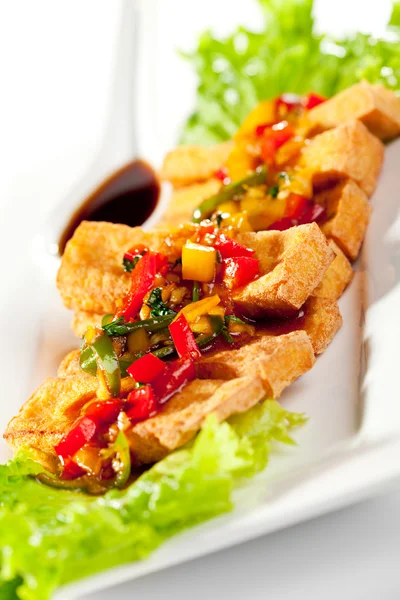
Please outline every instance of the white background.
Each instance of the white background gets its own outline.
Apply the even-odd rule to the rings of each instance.
[[[0,288],[0,309],[10,293],[18,288],[22,311],[29,311],[29,259],[32,238],[52,206],[56,206],[89,166],[101,146],[108,114],[115,44],[121,3],[109,0],[35,0],[1,0],[0,5]],[[90,597],[99,599],[156,598],[263,598],[297,600],[305,598],[383,600],[400,598],[400,585],[397,574],[400,543],[400,487],[381,498],[196,561],[158,573]],[[258,13],[251,0],[203,0],[199,3],[170,0],[159,0],[160,13],[151,15],[157,24],[157,45],[167,68],[175,53],[170,41],[186,48],[199,30],[211,20],[227,30],[240,13],[245,21],[257,24]],[[158,66],[155,104],[157,108],[156,121],[160,151],[173,142],[179,107],[177,99],[189,101],[193,79],[186,66],[180,63],[172,70]],[[388,11],[388,2],[327,0],[319,4],[319,15],[338,32],[352,22],[363,28],[383,23]],[[149,123],[150,141],[154,143],[154,123]],[[155,11],[156,2],[145,0],[149,11]],[[183,77],[187,86],[178,86]]]

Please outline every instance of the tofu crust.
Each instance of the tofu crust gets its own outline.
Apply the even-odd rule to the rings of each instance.
[[[215,414],[219,422],[223,421],[231,415],[247,411],[265,397],[265,392],[261,379],[255,376],[248,376],[227,381],[215,380],[195,380],[187,385],[182,391],[171,398],[165,405],[161,413],[136,425],[126,433],[136,461],[140,464],[148,464],[160,460],[170,452],[183,445],[195,436],[200,429],[206,417],[211,413]]]
[[[160,174],[161,179],[168,180],[176,187],[188,185],[210,179],[225,163],[233,146],[233,140],[206,147],[198,145],[185,145],[179,146],[172,150],[166,155]]]
[[[384,147],[381,141],[369,132],[365,125],[359,121],[353,120],[318,135],[309,141],[303,149],[299,165],[313,173],[313,184],[316,189],[324,188],[344,179],[353,179],[369,197],[376,187],[377,180],[383,161]]]
[[[155,250],[162,252],[172,259],[179,257],[178,251],[168,245],[168,237],[172,231],[153,230],[148,232],[143,230],[139,227],[131,228],[127,226],[103,222],[95,222],[83,221],[76,230],[72,238],[67,244],[57,276],[57,286],[66,307],[81,311],[100,314],[106,314],[115,312],[115,300],[124,298],[129,289],[130,281],[130,274],[125,272],[122,265],[123,255],[130,247],[142,244]],[[182,235],[182,245],[186,239],[186,235]],[[180,242],[178,238],[177,249]]]
[[[305,316],[302,328],[308,335],[316,355],[323,353],[331,342],[342,325],[343,321],[337,301],[322,297],[314,296],[308,300],[304,308],[305,312]]]
[[[177,226],[191,219],[192,214],[194,210],[203,200],[216,194],[221,187],[221,181],[213,178],[201,183],[197,183],[180,188],[173,191],[171,199],[167,209],[163,216],[159,225],[160,227]]]
[[[329,247],[335,252],[335,258],[327,270],[320,284],[313,292],[313,296],[323,297],[332,300],[338,300],[341,296],[350,282],[353,276],[353,271],[350,263],[346,256],[332,239],[329,239]]]
[[[332,238],[341,249],[351,260],[355,260],[359,253],[365,235],[372,211],[367,195],[363,191],[354,181],[350,180],[331,189],[316,194],[314,198],[315,202],[321,205],[325,208],[328,215],[334,215],[320,227],[328,238]]]
[[[370,85],[366,80],[342,91],[323,103],[310,110],[307,114],[307,122],[311,127],[319,131],[332,128],[351,119],[358,119],[365,125],[372,134],[384,141],[394,138],[400,134],[400,100],[394,92],[379,84]]]
[[[233,299],[236,306],[245,315],[254,318],[259,318],[276,313],[285,314],[298,310],[321,282],[324,275],[335,256],[333,250],[329,248],[326,238],[316,223],[291,228],[283,232],[275,231],[242,234],[238,240],[245,245],[254,249],[257,257],[260,261],[260,277],[246,286],[234,292]]]
[[[295,331],[286,335],[259,337],[254,341],[236,350],[230,350],[222,351],[212,355],[202,357],[196,366],[198,377],[210,379],[220,378],[225,380],[248,375],[250,373],[261,378],[267,397],[278,398],[286,387],[312,367],[315,361],[313,349],[308,336],[304,331]]]

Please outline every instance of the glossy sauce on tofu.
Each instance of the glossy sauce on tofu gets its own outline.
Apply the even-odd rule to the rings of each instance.
[[[142,225],[153,212],[158,202],[160,191],[160,186],[156,175],[150,166],[142,160],[137,160],[130,163],[111,175],[86,199],[72,216],[65,229],[59,242],[59,250],[61,255],[63,254],[66,244],[82,220],[97,221],[107,221],[112,223],[123,224],[133,227]]]

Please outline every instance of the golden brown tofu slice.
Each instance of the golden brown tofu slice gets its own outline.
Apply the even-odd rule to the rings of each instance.
[[[244,233],[239,236],[240,243],[254,249],[256,257],[260,259],[260,277],[242,288],[234,292],[233,299],[235,304],[243,314],[253,318],[258,318],[275,313],[285,314],[298,310],[321,282],[324,275],[335,256],[324,235],[316,223],[291,228],[286,231],[269,231],[254,233]]]
[[[237,377],[242,377],[250,374],[261,378],[264,386],[266,396],[273,398],[278,398],[286,387],[312,367],[315,361],[313,349],[307,334],[303,331],[296,331],[286,335],[257,337],[254,341],[238,349],[221,351],[209,356],[203,356],[196,365],[198,377],[214,379],[218,378],[227,380]]]
[[[307,121],[310,125],[318,130],[324,130],[332,128],[351,119],[358,119],[365,125],[372,134],[383,140],[394,138],[400,134],[400,100],[394,92],[379,84],[372,85],[365,80],[344,90],[328,100],[314,108],[307,113]]]
[[[233,146],[233,142],[230,141],[208,147],[193,145],[185,145],[179,146],[168,153],[165,158],[163,166],[160,173],[161,178],[170,181],[173,185],[177,187],[208,180],[223,166],[227,159]]]
[[[221,186],[221,182],[214,178],[204,182],[194,184],[177,189],[173,191],[171,199],[166,211],[162,217],[159,227],[171,226],[178,226],[183,223],[191,220],[194,209],[205,199],[212,196],[217,193]]]
[[[103,315],[105,314],[101,315],[91,312],[82,311],[78,311],[74,314],[71,325],[73,331],[77,337],[83,337],[89,325],[100,327],[102,322]]]
[[[328,241],[330,247],[335,253],[335,258],[329,267],[318,287],[314,290],[313,295],[334,300],[339,299],[350,282],[353,276],[353,271],[349,261],[345,255],[332,239]]]
[[[212,413],[216,415],[219,423],[232,415],[246,411],[256,404],[265,397],[264,387],[260,378],[252,375],[227,381],[215,380],[195,380],[184,387],[182,391],[171,398],[165,405],[161,413],[147,420],[137,424],[131,429],[126,432],[136,461],[143,464],[153,463],[159,460],[175,449],[180,447],[193,438],[200,429],[207,415]]]
[[[343,321],[339,308],[338,303],[328,298],[324,298],[315,296],[310,298],[304,306],[305,315],[302,327],[309,337],[311,341],[315,354],[320,354],[324,352],[342,325]]]
[[[123,255],[130,247],[142,244],[156,251],[162,252],[173,259],[180,255],[168,243],[170,231],[155,230],[147,232],[138,227],[133,228],[123,225],[101,222],[90,222],[84,221],[79,226],[71,239],[67,244],[57,277],[57,285],[64,303],[66,307],[81,311],[93,312],[102,315],[115,312],[115,300],[124,298],[129,289],[130,279],[129,273],[125,273],[122,265]],[[186,240],[186,234],[180,241],[178,232],[176,241],[177,247]]]
[[[168,235],[163,231],[144,232],[140,229],[106,223],[83,222],[67,245],[57,279],[57,284],[65,305],[82,313],[92,313],[99,315],[115,312],[117,300],[121,300],[129,290],[130,276],[123,271],[122,260],[124,252],[131,246],[142,244],[168,255],[172,259],[177,256],[168,241]],[[256,255],[260,262],[262,277],[235,293],[234,298],[244,313],[250,316],[267,314],[279,310],[297,310],[320,282],[334,255],[316,223],[297,227],[284,232],[274,231],[240,234],[239,241],[255,250]],[[179,230],[174,239],[174,248],[182,247],[187,235],[184,230]],[[81,314],[74,329],[82,333],[82,325],[86,317]]]
[[[77,374],[82,373],[79,364],[80,352],[79,348],[68,353],[62,360],[58,368],[57,373],[57,377],[61,378],[65,378]]]
[[[359,121],[353,120],[318,135],[309,141],[303,149],[299,165],[310,171],[313,175],[313,184],[316,189],[324,188],[343,179],[353,179],[369,197],[376,187],[377,180],[383,161],[384,147],[381,141],[369,132],[365,125]]]
[[[43,384],[38,388],[21,408],[18,414],[10,420],[4,435],[7,442],[14,450],[26,445],[32,448],[54,455],[54,447],[69,430],[78,417],[83,406],[89,401],[96,397],[98,386],[97,378],[80,372],[72,376],[61,378],[47,378]],[[124,378],[121,385],[122,393],[127,393],[133,389],[136,383],[130,378]]]
[[[331,189],[323,191],[315,195],[314,199],[316,203],[321,204],[326,210],[329,219],[320,227],[328,238],[333,238],[337,244],[348,257],[352,260],[356,259],[360,250],[370,218],[372,210],[365,193],[353,180],[349,180],[340,184]]]

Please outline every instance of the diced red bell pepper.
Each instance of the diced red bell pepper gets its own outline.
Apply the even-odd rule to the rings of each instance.
[[[270,123],[266,123],[258,125],[255,129],[255,133],[256,137],[262,137],[267,129],[271,128],[274,123],[272,122],[268,122]]]
[[[226,167],[223,167],[214,172],[214,177],[218,179],[224,183],[226,185],[231,182],[230,181],[228,171]]]
[[[132,391],[127,397],[128,409],[126,412],[128,418],[134,422],[142,421],[151,417],[158,413],[159,406],[154,391],[150,385],[146,385]]]
[[[243,257],[228,258],[223,260],[223,280],[226,286],[230,289],[234,289],[245,285],[254,280],[259,274],[259,260],[257,259],[241,256]]]
[[[201,353],[196,342],[194,335],[184,314],[180,314],[168,327],[175,345],[179,358],[188,355],[194,360],[201,358]]]
[[[183,356],[166,364],[166,368],[152,383],[152,387],[159,404],[163,404],[184,386],[196,377],[196,372],[193,359],[189,356]]]
[[[221,234],[216,237],[214,244],[214,248],[220,252],[222,258],[229,258],[242,256],[246,256],[250,257],[254,255],[254,250],[246,247],[240,244],[239,243],[223,234]]]
[[[72,456],[106,427],[113,423],[117,418],[122,409],[122,402],[118,399],[111,399],[95,402],[89,405],[84,416],[80,417],[74,426],[59,444],[55,448],[57,454],[62,460]]]
[[[91,417],[83,416],[78,421],[76,424],[59,444],[55,446],[56,453],[59,457],[64,458],[71,457],[87,443],[93,439],[96,433],[96,424]]]
[[[138,262],[131,275],[131,288],[123,302],[123,307],[116,313],[116,317],[120,317],[123,316],[127,321],[135,317],[139,311],[143,303],[143,299],[153,286],[157,269],[157,259],[155,255],[149,252],[147,252]]]
[[[128,374],[140,383],[151,383],[165,368],[165,363],[153,354],[149,353],[143,356],[131,364],[127,369]]]
[[[261,155],[264,162],[269,163],[273,162],[275,157],[276,151],[285,143],[294,136],[294,131],[291,125],[285,121],[282,121],[265,130],[262,137],[261,148]]]
[[[65,458],[67,459],[63,459],[63,469],[59,479],[66,481],[73,480],[84,475],[85,474],[85,470],[77,464],[70,458]]]
[[[326,101],[327,99],[326,97],[313,93],[309,93],[306,98],[304,103],[304,107],[308,110],[312,109],[313,108]]]
[[[121,400],[117,398],[110,398],[112,399],[102,400],[90,403],[85,411],[85,416],[90,417],[95,423],[98,430],[102,427],[106,427],[116,421],[123,407],[123,404]]]
[[[300,96],[296,94],[290,93],[284,93],[276,98],[275,103],[276,108],[279,112],[279,108],[283,107],[289,112],[294,109],[302,106],[302,101]]]
[[[298,219],[303,213],[309,204],[309,200],[305,197],[295,193],[291,193],[288,197],[286,201],[285,216],[292,219]]]
[[[295,220],[289,217],[283,217],[282,219],[278,220],[271,224],[268,228],[268,230],[273,230],[284,231],[296,225],[297,223]]]
[[[303,211],[298,218],[293,218],[286,216],[270,225],[268,228],[270,230],[276,230],[283,231],[297,225],[306,224],[319,221],[325,217],[326,211],[321,205],[308,203]]]
[[[304,212],[298,220],[298,224],[303,224],[320,221],[325,215],[326,211],[324,207],[318,204],[309,204]]]
[[[128,260],[133,261],[135,257],[136,257],[148,251],[148,248],[141,244],[130,249],[124,254],[124,258]]]

